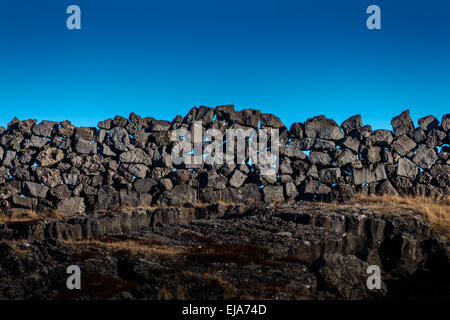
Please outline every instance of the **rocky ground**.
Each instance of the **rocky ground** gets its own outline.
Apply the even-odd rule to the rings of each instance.
[[[450,247],[448,238],[433,229],[423,216],[411,210],[397,211],[389,213],[375,210],[363,204],[343,207],[301,201],[287,204],[183,206],[114,211],[58,220],[50,219],[3,223],[0,227],[0,299],[396,299],[401,298],[424,299],[450,299]],[[366,285],[368,265],[378,265],[381,269],[383,282],[380,290],[369,290]],[[66,267],[75,264],[81,268],[82,290],[68,290]]]

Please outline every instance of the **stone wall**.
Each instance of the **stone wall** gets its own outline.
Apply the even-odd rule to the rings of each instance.
[[[295,199],[334,201],[348,199],[356,193],[377,194],[423,195],[438,198],[450,195],[450,137],[450,114],[445,115],[440,121],[432,116],[421,118],[415,128],[407,110],[391,120],[393,130],[375,130],[363,124],[359,115],[351,117],[339,126],[331,119],[319,116],[292,125],[288,130],[278,117],[252,109],[237,111],[231,106],[193,108],[185,117],[177,116],[172,122],[140,117],[132,112],[128,119],[119,116],[99,122],[95,128],[73,126],[69,121],[57,122],[13,119],[7,129],[0,127],[0,212],[10,215],[25,209],[45,213],[56,211],[64,215],[128,207],[163,205],[175,206],[198,203],[237,202],[268,202]],[[173,166],[170,155],[175,142],[171,140],[171,130],[190,126],[195,121],[202,121],[205,131],[212,128],[221,130],[225,135],[226,128],[273,128],[279,130],[280,147],[278,172],[273,175],[262,175],[256,165],[219,165]]]

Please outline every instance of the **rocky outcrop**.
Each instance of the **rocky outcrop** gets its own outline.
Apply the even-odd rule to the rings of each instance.
[[[276,206],[268,204],[246,206],[240,205],[214,205],[185,208],[156,208],[94,214],[57,220],[47,219],[42,221],[6,223],[0,226],[0,298],[63,299],[98,297],[124,299],[123,291],[128,291],[127,298],[158,299],[157,288],[177,288],[185,293],[184,298],[199,299],[247,299],[251,297],[262,299],[377,299],[426,297],[445,299],[450,296],[450,281],[448,274],[450,255],[448,239],[437,234],[420,215],[408,212],[393,214],[381,213],[364,205],[338,210],[308,201],[295,204]],[[66,275],[65,270],[72,263],[81,267],[84,280],[82,290],[69,292],[65,286]],[[367,287],[368,267],[376,265],[381,269],[381,288],[374,290]],[[133,281],[133,288],[112,287],[99,281],[88,282],[91,278],[101,279],[106,277],[115,283]],[[200,275],[216,281],[214,286],[209,282],[193,291],[189,289]]]
[[[198,202],[277,202],[289,199],[333,201],[346,199],[356,193],[418,195],[440,198],[450,195],[449,139],[450,115],[444,115],[441,121],[432,116],[422,117],[415,128],[407,110],[392,120],[393,130],[374,130],[363,123],[360,115],[351,117],[340,125],[325,116],[318,116],[302,122],[295,122],[288,130],[278,117],[252,109],[237,111],[231,106],[193,108],[184,118],[178,115],[172,122],[140,117],[132,112],[128,119],[119,116],[99,122],[97,127],[75,127],[68,121],[59,122],[13,119],[6,129],[0,127],[0,211],[11,216],[16,209],[27,208],[42,212],[57,211],[63,215],[114,209],[126,206],[179,205]],[[211,164],[204,161],[200,164],[172,164],[171,154],[176,142],[171,141],[172,130],[190,127],[194,121],[202,121],[203,133],[210,129],[219,130],[226,139],[227,129],[273,129],[278,131],[280,143],[278,162],[270,174],[258,164],[251,162],[247,151],[244,163]],[[224,151],[229,142],[224,140]],[[212,154],[205,154],[201,158],[205,159]]]

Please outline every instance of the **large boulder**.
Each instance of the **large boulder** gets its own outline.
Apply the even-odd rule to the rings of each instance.
[[[49,167],[54,165],[63,160],[64,156],[64,154],[62,150],[57,148],[50,148],[45,150],[44,150],[39,153],[36,158],[37,163],[42,167]]]
[[[441,123],[442,129],[448,134],[450,130],[450,114],[445,114],[442,118]]]
[[[398,195],[398,193],[397,191],[388,180],[387,180],[380,182],[376,187],[376,193],[379,195]]]
[[[235,169],[237,170],[234,170],[229,178],[229,183],[231,187],[237,188],[241,187],[244,182],[247,178],[247,176],[239,170]]]
[[[347,149],[349,149],[356,153],[360,152],[359,151],[360,145],[360,141],[356,138],[351,136],[347,136],[341,141],[340,145],[346,148]]]
[[[30,119],[21,121],[15,117],[9,124],[8,122],[8,130],[12,131],[15,130],[19,131],[20,132],[30,132],[30,129],[36,124],[37,120],[33,119]]]
[[[75,126],[72,125],[70,121],[66,120],[60,122],[60,126],[58,129],[58,133],[57,133],[59,137],[64,137],[62,138],[70,139],[74,134],[75,130]]]
[[[207,175],[206,180],[206,185],[207,187],[211,187],[216,190],[226,189],[227,185],[227,181],[228,182],[227,178],[223,175],[222,174],[218,174],[215,170],[211,170]],[[241,187],[242,183],[238,186]]]
[[[398,162],[397,171],[397,175],[400,176],[414,179],[416,177],[418,170],[417,165],[412,162],[408,159],[400,158]]]
[[[24,147],[27,148],[35,148],[39,149],[44,147],[48,142],[48,138],[34,135],[28,140],[25,140],[24,143]]]
[[[232,114],[232,120],[233,120],[237,123],[246,126],[256,128],[259,126],[261,117],[261,113],[259,110],[249,109],[244,109],[246,110],[239,111]]]
[[[130,190],[126,189],[122,189],[119,193],[120,197],[120,203],[122,207],[134,207],[132,208],[141,207],[146,207],[150,206],[152,201],[152,197],[150,194],[140,193]]]
[[[64,184],[71,185],[76,185],[77,183],[78,178],[78,174],[67,173],[63,173],[62,176],[62,177]]]
[[[300,187],[300,194],[304,199],[311,200],[318,200],[323,199],[331,192],[331,188],[326,185],[315,180],[305,180],[301,182]]]
[[[47,186],[32,182],[28,181],[26,181],[23,186],[23,188],[22,192],[25,196],[29,197],[40,198],[45,198],[49,189]]]
[[[94,135],[95,129],[87,127],[79,127],[75,129],[75,138],[79,139],[83,139],[89,141],[93,140],[94,139]]]
[[[296,186],[293,181],[289,181],[285,183],[283,187],[284,187],[284,193],[287,199],[291,199],[296,198],[299,194],[299,193]]]
[[[147,173],[149,169],[148,167],[142,164],[131,164],[128,168],[128,172],[130,172],[134,177],[142,179],[145,178]]]
[[[376,181],[375,173],[371,170],[366,168],[364,168],[360,170],[354,170],[353,173],[353,181],[355,185],[358,185],[372,183]]]
[[[151,160],[150,156],[140,149],[136,149],[134,150],[133,150],[121,153],[119,159],[121,163],[129,163],[138,164],[149,165]]]
[[[105,210],[118,209],[120,206],[120,201],[119,194],[112,186],[108,186],[104,185],[99,189],[97,202],[95,203],[94,210],[98,211]]]
[[[116,153],[112,150],[110,146],[104,143],[102,143],[99,148],[100,154],[105,157],[115,157],[116,155]]]
[[[109,118],[110,119],[107,119],[103,121],[98,122],[97,127],[101,129],[110,130],[112,127],[113,120]]]
[[[131,112],[129,116],[129,121],[135,125],[138,129],[142,126],[144,122],[142,118],[140,116],[133,112]]]
[[[257,203],[261,201],[261,189],[255,184],[251,183],[247,183],[238,188],[228,188],[231,192],[232,200],[235,202],[239,203],[248,201]]]
[[[357,160],[357,158],[355,154],[351,151],[348,149],[347,149],[339,155],[334,163],[336,166],[341,167],[342,167],[353,162]]]
[[[361,115],[358,114],[358,115],[353,116],[346,120],[341,124],[341,128],[344,130],[345,135],[346,135],[354,131],[359,130],[362,128],[362,124]]]
[[[416,152],[415,157],[414,155],[413,161],[417,166],[423,169],[431,169],[432,166],[437,159],[437,157],[436,153],[433,149],[429,148],[424,145],[420,145]]]
[[[203,125],[204,125],[211,122],[214,116],[214,109],[206,106],[200,106],[197,111],[195,118],[196,121],[201,121]]]
[[[426,142],[427,147],[432,148],[436,146],[441,146],[445,143],[448,138],[448,135],[444,132],[438,129],[439,128],[434,128],[428,133],[427,138],[425,144]]]
[[[164,132],[168,131],[171,125],[170,122],[163,120],[157,120],[153,118],[149,117],[145,117],[147,118],[144,118],[144,122],[147,124],[148,128],[151,132]]]
[[[14,206],[28,209],[35,210],[38,204],[38,199],[34,198],[26,197],[22,197],[18,195],[13,195],[12,199],[12,203]]]
[[[292,145],[298,145],[298,147],[302,150],[326,150],[335,149],[335,143],[332,141],[320,139],[310,138],[304,138],[305,139],[301,139],[299,142],[291,143],[289,144]]]
[[[311,151],[313,152],[310,152],[309,156],[311,164],[315,165],[318,164],[324,166],[331,165],[332,161],[332,159],[330,155],[328,153],[316,151]]]
[[[294,146],[294,147],[289,146],[285,148],[284,154],[285,156],[292,159],[296,159],[303,160],[307,158],[307,155],[303,152],[300,149],[300,148]]]
[[[339,253],[326,253],[323,257],[323,265],[318,272],[321,282],[326,289],[337,293],[340,298],[352,300],[353,299],[373,299],[376,297],[381,297],[385,295],[387,291],[386,286],[381,280],[381,290],[370,290],[367,285],[367,280],[369,276],[367,272],[369,265],[368,263],[359,259],[353,255],[344,256]]]
[[[50,189],[50,194],[55,198],[59,200],[62,200],[67,198],[70,197],[71,193],[71,190],[64,184],[60,184],[62,185],[58,185]]]
[[[215,109],[215,113],[217,117],[217,120],[221,120],[225,121],[230,122],[234,114],[235,114],[234,105],[224,105],[220,106],[217,106]]]
[[[416,128],[413,134],[413,138],[416,143],[421,143],[426,140],[427,136],[426,137],[426,132],[421,128]]]
[[[71,215],[84,213],[86,209],[84,202],[84,199],[80,197],[71,197],[61,200],[58,204],[56,209],[60,214],[67,215]]]
[[[261,128],[279,128],[284,127],[284,125],[280,119],[276,116],[272,114],[262,114],[261,117]]]
[[[407,136],[403,135],[396,139],[393,144],[393,150],[395,151],[402,156],[403,156],[407,155],[410,151],[414,150],[416,146],[416,143],[412,139]]]
[[[172,165],[172,156],[168,149],[165,147],[161,147],[153,153],[152,165],[159,167],[171,167]]]
[[[292,139],[302,139],[303,137],[303,124],[298,122],[296,122],[292,124],[289,130],[289,137]]]
[[[59,125],[59,123],[58,122],[46,121],[42,121],[41,123],[33,126],[32,128],[32,132],[36,135],[46,137],[50,137],[55,134]]]
[[[339,168],[328,168],[320,170],[319,170],[318,174],[319,178],[322,183],[331,184],[337,184],[339,181],[340,176],[341,178],[341,169]]]
[[[60,172],[58,169],[54,169],[37,167],[33,167],[32,171],[33,170],[39,181],[52,188],[63,183]]]
[[[434,128],[439,125],[439,122],[434,116],[430,115],[419,119],[418,122],[419,126],[425,131],[428,131]]]
[[[12,167],[13,165],[13,161],[16,157],[16,153],[17,154],[15,150],[7,150],[4,152],[3,161],[0,162],[3,166],[8,167]]]
[[[75,149],[77,153],[84,154],[96,154],[97,152],[97,143],[93,141],[89,141],[84,139],[79,138],[75,143]]]
[[[165,205],[174,206],[186,204],[197,204],[197,191],[188,185],[184,184],[181,184],[174,187],[173,189],[163,192],[158,200],[159,203]]]
[[[310,138],[315,138],[327,140],[337,141],[345,137],[344,135],[339,127],[334,120],[326,118],[323,116],[318,116],[311,119],[308,119],[304,125],[305,135]]]
[[[280,202],[284,201],[284,197],[283,186],[279,185],[266,185],[262,190],[263,192],[264,202],[268,203],[271,202]]]
[[[142,193],[149,193],[153,187],[157,185],[157,181],[153,179],[136,179],[134,183],[134,188],[137,192]]]
[[[121,127],[115,127],[109,131],[109,136],[111,139],[114,145],[115,149],[119,150],[120,151],[126,151],[130,146],[130,139],[129,134],[125,128]]]
[[[392,143],[393,139],[392,132],[388,130],[383,129],[380,129],[376,130],[369,136],[365,139],[365,143],[368,145],[376,145],[384,147],[390,147]]]
[[[412,136],[412,135],[414,131],[414,127],[413,123],[409,114],[409,110],[407,110],[403,112],[398,116],[394,117],[391,121],[391,124],[393,128],[395,135],[395,136],[408,135]]]
[[[376,163],[381,161],[381,148],[377,146],[370,146],[372,147],[367,147],[362,149],[361,154],[361,160],[362,160],[368,163]]]
[[[129,123],[127,119],[121,116],[117,115],[116,115],[113,120],[112,124],[116,127],[126,127],[128,123]]]

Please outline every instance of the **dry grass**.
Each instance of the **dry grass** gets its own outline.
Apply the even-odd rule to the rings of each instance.
[[[450,199],[446,198],[438,201],[428,197],[393,196],[378,196],[374,195],[370,196],[358,195],[355,198],[342,204],[321,203],[321,205],[338,209],[353,208],[356,206],[361,206],[372,209],[377,212],[388,215],[419,214],[429,221],[432,227],[436,230],[442,233],[448,237],[450,237]]]
[[[450,237],[450,198],[445,198],[441,200],[437,200],[427,197],[395,196],[384,196],[370,195],[372,196],[356,195],[353,199],[341,204],[321,202],[317,203],[320,206],[337,210],[342,209],[350,209],[356,206],[361,206],[375,210],[381,214],[392,215],[401,215],[406,214],[412,215],[415,213],[421,214],[425,219],[429,221],[433,228]],[[44,218],[61,219],[65,216],[55,211],[45,215],[28,209],[18,209],[10,211],[13,214],[5,215],[0,215],[0,223],[34,223]],[[155,205],[151,206],[133,207],[128,206],[112,211],[131,210],[141,209],[150,210],[173,208],[179,208],[179,206]],[[211,203],[202,203],[200,202],[193,205],[193,207],[208,207]],[[233,203],[217,202],[224,206],[233,206]],[[276,203],[275,206],[280,207],[284,203]],[[101,212],[111,212],[111,210],[102,210]],[[138,250],[131,245],[131,250]],[[317,209],[312,208],[313,211]]]
[[[126,240],[110,237],[107,237],[99,239],[70,241],[63,241],[75,248],[85,249],[89,249],[89,247],[102,248],[113,254],[123,254],[138,255],[148,257],[150,256],[155,257],[170,259],[174,258],[180,254],[183,250],[180,248],[174,247],[162,246],[155,242],[147,240],[138,240],[126,239]]]
[[[9,215],[0,215],[0,223],[11,222],[27,222],[37,220],[39,219],[39,215],[34,211],[25,209],[21,210],[17,210],[9,211],[13,213]]]
[[[52,212],[48,214],[38,213],[35,210],[17,208],[8,212],[8,215],[4,214],[0,215],[0,223],[30,223],[39,221],[46,218],[60,220],[64,217],[62,214],[56,211],[52,211]]]

